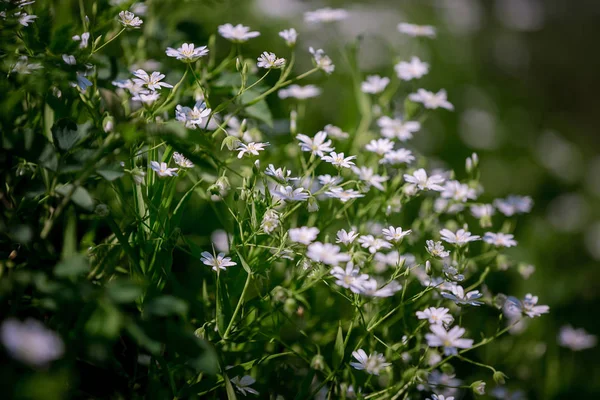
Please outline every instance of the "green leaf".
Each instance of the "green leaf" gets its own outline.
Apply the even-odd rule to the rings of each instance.
[[[89,264],[87,259],[84,255],[80,254],[75,255],[62,261],[55,266],[54,271],[55,276],[63,278],[72,278],[89,272]]]
[[[238,146],[240,142],[239,138],[229,135],[231,136],[226,136],[223,140],[221,146],[221,151],[225,146],[231,151],[238,147]]]
[[[86,323],[85,326],[85,331],[92,336],[99,336],[111,339],[115,338],[119,335],[121,328],[123,319],[121,314],[115,306],[108,304],[100,303]]]
[[[150,338],[146,334],[142,328],[135,324],[131,323],[126,326],[126,330],[130,335],[136,342],[136,343],[145,348],[152,354],[158,354],[161,349],[161,343]]]
[[[63,245],[61,257],[64,260],[76,255],[77,251],[77,217],[73,207],[69,207],[67,214],[67,221],[63,236]]]
[[[130,280],[122,279],[117,279],[108,283],[106,287],[106,292],[109,298],[116,303],[129,303],[135,301],[138,297],[142,295],[143,291],[141,286],[134,282]]]
[[[54,141],[54,143],[58,145],[58,148],[62,150],[67,151],[73,148],[84,136],[83,131],[78,129],[78,127],[76,123],[68,119],[62,119],[58,120],[52,127],[51,130]]]
[[[188,308],[188,304],[184,301],[180,299],[173,296],[168,295],[164,295],[153,299],[144,307],[144,312],[149,314],[163,317],[171,315],[183,315],[187,314]]]
[[[267,104],[266,100],[263,99],[253,105],[246,108],[244,112],[247,115],[262,121],[272,128],[273,125],[273,118],[270,110]],[[261,94],[253,89],[245,91],[240,97],[241,99],[241,103],[249,103]]]
[[[216,318],[218,331],[220,335],[224,334],[227,328],[227,325],[231,318],[233,312],[225,283],[223,281],[218,274],[217,278],[216,299]]]
[[[106,167],[101,169],[96,170],[97,174],[109,181],[113,181],[123,176],[124,175],[124,171],[120,169]]]
[[[237,248],[236,247],[236,252],[245,271],[250,275],[252,275],[252,271],[250,267]]]
[[[223,374],[227,396],[228,400],[235,400],[237,399],[233,386],[230,381],[226,374]]]
[[[344,358],[345,347],[344,346],[343,333],[341,323],[338,328],[336,339],[334,344],[333,361],[333,366],[336,370],[342,362]]]
[[[94,201],[86,189],[82,187],[77,187],[73,193],[70,200],[79,206],[89,211],[92,211],[94,207]],[[68,195],[71,191],[73,187],[72,183],[56,187],[56,192],[64,196]]]

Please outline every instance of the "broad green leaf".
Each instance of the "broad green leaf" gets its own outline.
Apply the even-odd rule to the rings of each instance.
[[[58,148],[65,151],[72,149],[84,136],[83,131],[79,129],[76,123],[68,119],[60,119],[52,126],[51,130],[54,141],[54,143],[58,145]]]
[[[130,280],[122,279],[118,279],[109,282],[106,287],[106,292],[109,298],[116,303],[129,303],[135,301],[143,292],[142,287],[134,282]]]
[[[125,172],[121,169],[105,167],[104,168],[98,169],[96,172],[101,176],[107,180],[109,181],[113,181],[123,176]]]
[[[56,265],[54,269],[54,273],[57,277],[66,278],[70,278],[78,276],[89,272],[89,264],[87,259],[84,255],[80,254],[75,255],[62,261]]]
[[[73,193],[70,200],[79,206],[89,211],[92,211],[94,207],[94,201],[90,195],[87,190],[82,187],[77,187]],[[59,186],[56,188],[56,192],[64,196],[68,195],[71,191],[73,187],[73,184],[67,184],[65,185]]]
[[[333,361],[333,366],[336,370],[342,362],[344,358],[344,352],[345,352],[342,328],[340,323],[338,329],[336,339],[334,344]]]
[[[237,399],[233,386],[230,381],[226,374],[223,374],[227,396],[228,400],[235,400]]]

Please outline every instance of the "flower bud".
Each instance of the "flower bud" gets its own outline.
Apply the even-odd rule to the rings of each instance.
[[[505,383],[505,379],[508,377],[500,371],[495,371],[493,375],[493,378],[496,383],[500,385],[504,385]]]
[[[275,302],[283,302],[285,301],[287,297],[286,292],[284,288],[280,286],[276,286],[271,292],[273,297],[272,297]]]
[[[312,358],[311,363],[311,368],[315,369],[316,370],[323,370],[325,367],[325,361],[323,356],[319,354],[317,354]]]
[[[314,197],[310,197],[307,202],[307,208],[309,212],[315,212],[319,210],[319,206],[318,202]]]
[[[297,112],[294,110],[292,110],[290,114],[290,133],[294,136],[296,135],[297,131]]]
[[[284,311],[288,314],[292,314],[296,312],[297,306],[297,302],[296,300],[292,298],[289,298],[285,300],[284,305]]]
[[[454,375],[455,369],[454,371],[454,367],[450,364],[446,363],[447,364],[443,364],[440,368],[441,369],[443,373],[450,375]]]
[[[242,64],[239,58],[236,58],[236,69],[239,73],[241,69],[242,68]]]
[[[485,391],[486,383],[480,380],[472,383],[470,386],[471,389],[475,395],[484,395],[485,393]]]
[[[108,206],[105,204],[98,204],[95,208],[95,214],[102,218],[106,217],[110,214],[110,210]]]
[[[427,275],[431,276],[432,272],[432,268],[431,264],[429,260],[427,260],[425,264],[425,270]]]
[[[113,131],[114,127],[114,119],[112,116],[108,116],[104,118],[102,125],[103,125],[103,129],[105,133],[109,133]]]
[[[144,179],[146,174],[145,172],[138,168],[136,168],[131,171],[132,178],[137,185],[140,185],[144,183]]]

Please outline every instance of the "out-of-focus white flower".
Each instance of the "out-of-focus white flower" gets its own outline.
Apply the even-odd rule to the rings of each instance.
[[[74,65],[76,64],[76,60],[74,56],[73,55],[63,54],[62,57],[63,61],[67,64],[70,65]]]
[[[277,168],[276,170],[273,164],[269,164],[269,165],[265,171],[265,174],[272,177],[280,183],[287,183],[290,181],[294,181],[300,178],[291,177],[291,171],[284,168]]]
[[[330,74],[335,70],[335,66],[330,58],[325,54],[324,50],[320,49],[315,50],[313,47],[309,47],[309,51],[312,55],[316,67],[322,70],[328,74]]]
[[[280,220],[279,215],[275,210],[270,209],[265,212],[262,219],[261,227],[265,233],[269,234],[273,232],[279,225]]]
[[[433,307],[429,307],[422,311],[417,311],[416,314],[417,318],[422,320],[423,319],[427,320],[431,324],[443,325],[447,326],[451,325],[454,319],[450,313],[450,311],[448,308],[440,307],[439,308]]]
[[[294,46],[297,40],[297,36],[298,36],[297,32],[294,28],[290,28],[279,32],[279,36],[285,40],[287,45],[291,47]]]
[[[363,248],[367,248],[371,254],[375,253],[379,250],[383,248],[391,248],[392,244],[380,238],[376,238],[372,235],[364,235],[359,237],[358,241]]]
[[[372,186],[381,191],[385,190],[382,183],[386,182],[389,178],[389,177],[375,174],[373,168],[367,167],[362,167],[358,168],[353,166],[352,170],[357,174],[359,179],[367,184],[367,189]]]
[[[209,50],[208,50],[207,46],[194,47],[196,46],[192,43],[183,43],[182,46],[176,49],[169,47],[166,50],[166,56],[173,57],[184,62],[188,63],[197,61],[200,58],[208,54]]]
[[[442,243],[442,242],[437,241],[436,243],[432,240],[427,240],[426,243],[426,248],[428,252],[429,253],[434,257],[442,259],[448,257],[450,253],[450,251],[446,251]]]
[[[291,186],[280,186],[277,190],[273,190],[272,194],[284,200],[291,201],[305,201],[310,197],[310,193],[309,193],[302,187],[295,189]]]
[[[60,337],[54,332],[46,328],[43,324],[36,320],[31,319],[21,322],[12,318],[4,320],[0,328],[0,335],[2,343],[10,356],[22,362],[34,367],[43,367],[52,361],[60,358],[64,352],[64,344]]]
[[[21,74],[31,74],[35,70],[44,68],[41,64],[37,63],[28,63],[28,56],[21,56],[12,68],[11,72],[15,72]]]
[[[177,176],[177,168],[169,168],[167,163],[163,162],[151,161],[150,164],[151,168],[156,172],[158,176],[163,177],[168,177]]]
[[[184,168],[193,168],[194,164],[188,159],[181,154],[177,152],[174,152],[172,157],[173,157],[174,162],[178,165]]]
[[[328,243],[314,242],[308,246],[308,249],[306,255],[307,257],[316,262],[321,262],[325,264],[333,266],[337,266],[341,262],[345,262],[350,260],[350,256],[348,254],[340,252],[340,246],[334,245]]]
[[[390,297],[402,289],[402,286],[398,282],[394,281],[387,283],[380,287],[376,279],[371,278],[367,280],[360,282],[354,282],[351,286],[351,291],[358,294],[371,297]]]
[[[259,68],[272,69],[279,69],[284,67],[287,61],[283,58],[278,58],[274,53],[266,52],[266,51],[261,54],[261,56],[257,58],[257,65]]]
[[[392,226],[389,226],[389,228],[383,229],[382,232],[384,236],[385,239],[391,242],[398,242],[402,241],[403,238],[413,232],[410,230],[403,231],[401,227],[396,228]]]
[[[470,208],[471,214],[476,218],[490,218],[493,214],[494,216],[495,211],[494,207],[490,204],[483,204],[481,205],[472,205]]]
[[[421,61],[418,57],[412,57],[410,62],[402,61],[395,65],[394,68],[399,79],[403,80],[408,81],[421,78],[429,72],[429,64]]]
[[[506,314],[512,317],[518,316],[522,314],[526,315],[531,318],[540,316],[549,312],[549,306],[545,305],[537,305],[538,301],[538,297],[528,293],[522,301],[510,295],[504,305],[504,310]]]
[[[204,119],[210,115],[211,109],[207,108],[205,103],[202,101],[198,101],[192,108],[185,106],[177,105],[175,110],[176,116],[176,120],[180,121],[185,123],[186,128],[193,129],[202,128]]]
[[[337,184],[342,182],[342,178],[338,176],[332,176],[328,174],[324,174],[326,175],[320,175],[319,174],[318,179],[322,186],[329,185],[337,185]]]
[[[527,213],[531,211],[533,204],[531,197],[527,196],[521,196],[511,195],[503,199],[498,199],[494,200],[494,205],[500,212],[506,216],[512,216],[516,214]]]
[[[359,370],[363,370],[369,374],[374,375],[379,375],[380,371],[390,365],[392,363],[387,363],[383,354],[375,352],[368,356],[363,349],[361,349],[352,352],[352,356],[358,361],[349,363],[354,368]]]
[[[313,227],[309,227],[303,226],[305,227],[294,228],[289,230],[289,237],[291,241],[308,245],[316,239],[320,229]]]
[[[511,234],[498,233],[486,232],[483,237],[483,241],[492,244],[497,247],[512,247],[517,245],[517,243],[514,239],[514,236]]]
[[[334,187],[324,193],[326,196],[339,199],[344,203],[352,199],[364,197],[365,195],[353,189],[349,189],[345,190],[339,187]]]
[[[347,139],[349,136],[349,134],[338,127],[330,124],[328,124],[323,129],[327,134],[330,137],[341,140]]]
[[[419,103],[423,104],[425,108],[429,109],[433,109],[442,108],[449,110],[454,110],[454,106],[447,100],[447,95],[446,90],[442,89],[436,93],[423,89],[418,89],[417,93],[413,93],[408,96],[409,100]]]
[[[206,251],[201,253],[201,260],[206,266],[211,266],[213,271],[222,270],[226,270],[228,267],[237,265],[237,263],[232,261],[230,257],[225,257],[225,253],[219,253],[216,257],[212,254]]]
[[[355,156],[351,156],[345,157],[344,153],[337,153],[333,151],[326,156],[321,157],[322,160],[328,162],[337,167],[342,168],[351,168],[355,163],[351,161],[357,157]]]
[[[278,96],[282,99],[290,98],[294,98],[302,100],[319,96],[321,93],[321,89],[314,85],[308,85],[302,86],[294,84],[278,91]]]
[[[361,90],[365,93],[374,94],[381,93],[386,88],[390,81],[390,79],[386,77],[382,77],[378,75],[371,75],[366,77],[366,81],[362,82],[361,86]]]
[[[348,12],[343,9],[335,9],[328,7],[320,9],[313,11],[309,11],[304,13],[304,20],[309,23],[333,22],[343,20],[348,17]]]
[[[392,150],[385,153],[383,158],[378,162],[381,164],[388,164],[392,165],[403,164],[409,164],[416,159],[413,155],[411,151],[403,148],[396,150]]]
[[[90,34],[89,32],[85,32],[81,34],[83,35],[75,35],[71,38],[75,41],[79,41],[80,43],[79,48],[87,48],[88,46]]]
[[[427,340],[427,345],[431,347],[444,347],[444,353],[447,355],[457,354],[457,348],[465,349],[470,348],[473,344],[473,339],[460,338],[465,334],[465,329],[455,325],[449,332],[441,325],[430,325],[431,333],[426,334],[425,336]]]
[[[121,24],[126,27],[138,28],[139,27],[143,24],[143,20],[138,17],[133,13],[128,11],[121,11],[118,16]]]
[[[426,172],[423,168],[414,171],[412,175],[408,174],[404,174],[404,180],[409,183],[416,185],[418,189],[422,190],[426,190],[443,191],[444,189],[440,184],[444,183],[444,177],[440,175],[432,175],[428,177]]]
[[[382,137],[383,136],[390,139],[396,138],[403,142],[413,138],[413,133],[418,132],[421,128],[421,123],[414,121],[404,121],[399,118],[391,118],[387,116],[383,116],[378,119],[377,123],[381,130]]]
[[[265,147],[269,145],[269,142],[261,143],[250,142],[249,144],[240,143],[238,148],[235,150],[239,152],[237,157],[240,159],[246,154],[257,156],[259,155],[259,151],[263,151]]]
[[[32,23],[35,19],[39,18],[35,15],[31,15],[24,12],[19,12],[14,15],[18,17],[19,24],[23,26],[28,27],[30,23]]]
[[[463,287],[457,284],[453,284],[450,287],[450,292],[442,292],[441,294],[443,297],[453,301],[458,305],[467,305],[478,306],[484,303],[476,300],[484,295],[477,290],[476,290],[465,293]]]
[[[464,229],[460,229],[455,233],[447,229],[443,229],[440,231],[441,239],[449,243],[454,244],[458,246],[461,246],[470,242],[480,240],[481,237],[477,235],[473,235],[469,232]]]
[[[360,274],[360,270],[354,267],[354,265],[352,262],[348,262],[345,269],[338,266],[334,267],[329,273],[337,279],[335,283],[340,286],[349,289],[353,286],[360,285],[369,279],[369,276],[366,274]]]
[[[418,25],[406,23],[399,23],[398,28],[399,32],[414,37],[423,37],[434,38],[436,35],[436,31],[433,26],[423,25]]]
[[[382,139],[376,139],[370,141],[364,148],[368,151],[373,152],[381,156],[388,152],[392,150],[394,146],[394,142],[393,142],[388,139],[384,138]]]
[[[558,337],[558,342],[560,346],[566,347],[574,351],[579,351],[595,347],[597,343],[597,337],[594,335],[588,334],[583,328],[575,329],[570,325],[566,325],[562,327],[561,326]]]
[[[465,202],[470,199],[472,200],[476,199],[477,195],[475,189],[471,188],[467,184],[463,184],[458,181],[447,181],[444,186],[444,191],[441,192],[441,198],[452,199],[461,202]]]
[[[238,43],[246,42],[248,40],[260,36],[260,32],[254,31],[250,31],[250,28],[241,24],[233,26],[232,24],[228,23],[218,27],[218,31],[221,36],[230,41]]]
[[[146,86],[150,90],[154,91],[163,87],[168,88],[173,88],[172,85],[165,82],[160,81],[166,76],[160,72],[154,71],[150,76],[145,70],[139,69],[132,74],[137,77],[133,79],[133,82],[142,86]]]
[[[337,239],[336,238],[336,243],[342,243],[346,245],[353,243],[355,239],[359,236],[355,231],[351,230],[348,232],[344,229],[342,229],[338,231],[336,235]]]
[[[238,391],[245,396],[248,393],[256,395],[259,395],[259,392],[249,386],[257,381],[249,375],[246,375],[241,378],[237,376],[231,379],[231,383],[235,386],[237,391]]]

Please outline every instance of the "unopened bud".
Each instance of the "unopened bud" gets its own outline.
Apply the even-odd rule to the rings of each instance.
[[[113,131],[114,127],[114,119],[112,116],[108,116],[104,118],[103,123],[103,129],[105,133],[109,133]]]
[[[242,68],[242,64],[239,58],[236,58],[236,69],[239,73],[241,69]]]
[[[325,367],[325,361],[323,356],[319,354],[316,354],[311,361],[311,368],[315,369],[316,370],[323,370]]]
[[[427,260],[425,264],[425,270],[427,275],[431,276],[432,272],[432,268],[431,264],[429,260]]]
[[[307,202],[307,208],[309,212],[316,212],[319,210],[319,206],[318,202],[314,197],[310,197]]]
[[[284,305],[284,310],[286,313],[291,315],[292,314],[296,312],[297,306],[297,302],[296,300],[292,298],[289,298],[285,300]]]
[[[290,114],[290,131],[293,136],[295,136],[297,132],[297,112],[294,110],[292,110]]]
[[[95,209],[95,214],[102,218],[106,217],[110,214],[110,210],[108,206],[105,204],[98,204]]]
[[[16,250],[12,250],[10,254],[9,253],[9,258],[10,260],[14,260],[17,256],[18,254]]]
[[[496,383],[500,385],[504,385],[506,383],[505,379],[507,379],[507,376],[500,371],[495,371],[493,375],[493,378]]]
[[[484,395],[485,393],[485,391],[486,383],[480,380],[472,383],[470,386],[472,390],[475,395]]]

